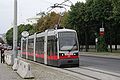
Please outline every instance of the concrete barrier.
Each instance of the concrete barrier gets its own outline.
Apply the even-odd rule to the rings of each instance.
[[[14,60],[14,65],[12,67],[13,70],[16,71],[17,71],[17,70],[19,66],[19,60],[20,59],[16,58]]]
[[[19,65],[17,72],[21,77],[25,79],[28,78],[34,78],[33,74],[32,76],[31,68],[30,64],[24,61],[20,60],[19,59],[19,63],[18,67]]]
[[[5,57],[5,63],[11,66],[14,64],[13,58],[13,54],[6,54]]]
[[[5,62],[6,64],[8,58],[7,55],[9,54],[5,54]]]

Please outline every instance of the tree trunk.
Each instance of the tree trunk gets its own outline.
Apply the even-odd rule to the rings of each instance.
[[[110,50],[112,54],[112,44],[110,42]]]
[[[117,44],[115,44],[115,50],[117,50]]]
[[[85,32],[85,47],[86,45],[85,49],[87,53],[88,52],[88,48],[87,37],[87,32]]]
[[[115,32],[115,50],[117,50],[117,32]],[[117,31],[117,30],[116,29],[116,31]]]
[[[110,50],[112,54],[112,42],[111,31],[110,33]]]

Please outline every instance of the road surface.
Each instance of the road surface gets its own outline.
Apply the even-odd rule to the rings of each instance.
[[[85,67],[87,67],[99,69],[112,72],[119,73],[120,73],[120,60],[118,59],[102,58],[103,57],[86,56],[82,56],[81,54],[80,61],[80,66]]]

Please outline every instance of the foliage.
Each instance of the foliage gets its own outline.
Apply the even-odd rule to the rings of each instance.
[[[95,44],[95,37],[96,39],[95,33],[99,34],[99,29],[100,27],[104,27],[105,28],[105,34],[106,32],[105,38],[106,40],[108,36],[106,36],[110,33],[109,31],[113,28],[111,22],[113,19],[113,12],[112,12],[113,10],[112,1],[108,0],[86,0],[86,3],[77,2],[76,4],[71,6],[71,11],[69,11],[67,21],[66,23],[69,23],[66,25],[70,25],[70,28],[75,29],[77,30],[79,38],[79,41],[80,45],[86,45],[86,50],[87,52],[88,45],[93,44]],[[106,30],[109,30],[108,33]],[[107,42],[107,40],[104,41]]]
[[[35,32],[40,32],[44,31],[49,28],[55,28],[53,27],[57,24],[60,24],[65,27],[68,28],[74,29],[77,31],[80,45],[86,45],[86,51],[88,51],[89,45],[95,45],[95,38],[99,38],[99,42],[100,41],[98,45],[100,51],[107,51],[107,45],[115,45],[116,50],[117,49],[116,45],[120,44],[120,8],[120,0],[86,0],[86,3],[78,2],[70,7],[71,10],[67,12],[66,11],[62,17],[60,14],[53,12],[46,14],[43,12],[40,13],[41,17],[37,22],[37,24],[33,26],[34,25],[19,25],[18,40],[20,40],[21,36],[20,36],[22,31],[25,30],[29,31],[30,34],[32,34]],[[12,27],[6,34],[8,43],[12,44],[12,29],[13,31]],[[102,27],[106,28],[105,29],[105,34],[103,38],[99,37],[99,30]],[[97,36],[95,35],[96,33],[97,35]],[[105,48],[104,49],[104,50],[101,49]]]
[[[23,25],[25,24],[20,24],[18,27],[18,42],[19,44],[22,36],[21,37],[21,33],[24,31],[28,31],[31,35],[32,34],[36,31],[33,29],[33,26],[29,24]],[[9,45],[13,45],[13,28],[12,28],[8,30],[6,34],[6,38],[7,42]]]
[[[99,42],[98,40],[97,51],[100,52],[104,52],[108,51],[107,46],[105,42],[105,38],[103,36],[99,36],[98,38]]]
[[[13,45],[13,28],[12,28],[8,30],[6,34],[6,40],[9,45]]]
[[[54,27],[57,23],[58,25],[60,14],[54,13],[56,12],[52,12],[48,14],[44,16],[43,16],[38,20],[37,27],[39,32],[45,31],[46,29],[50,28],[54,28]]]
[[[69,22],[67,20],[69,15],[68,12],[64,12],[64,14],[61,19],[61,24],[60,22],[61,26],[66,27],[70,24],[66,23]]]

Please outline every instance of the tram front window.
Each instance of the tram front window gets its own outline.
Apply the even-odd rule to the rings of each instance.
[[[59,35],[59,50],[62,51],[67,51],[78,50],[77,40],[76,35],[76,33],[74,32],[60,32]]]

